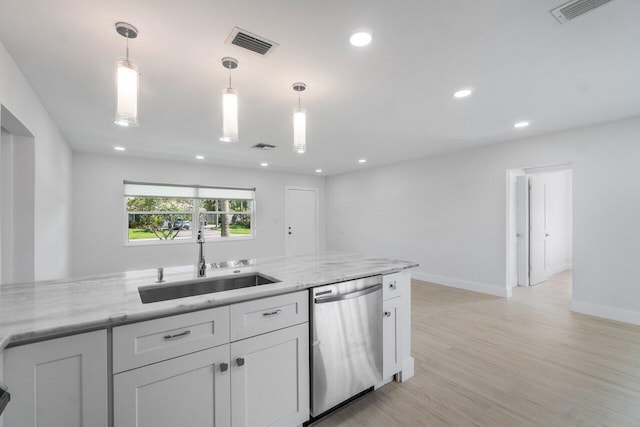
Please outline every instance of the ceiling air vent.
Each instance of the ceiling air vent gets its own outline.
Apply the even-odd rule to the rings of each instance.
[[[270,150],[276,148],[276,146],[274,145],[267,144],[261,143],[259,143],[255,145],[250,148],[265,150]]]
[[[234,26],[234,28],[228,37],[226,41],[227,44],[231,44],[249,50],[262,56],[266,56],[272,52],[279,44],[265,38]]]
[[[573,0],[557,8],[550,11],[553,16],[561,23],[564,23],[613,0]]]

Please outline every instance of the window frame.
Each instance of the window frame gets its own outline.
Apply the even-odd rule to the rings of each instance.
[[[203,215],[210,214],[239,214],[250,215],[250,227],[251,233],[243,235],[209,238],[204,243],[215,242],[222,242],[252,240],[256,238],[256,205],[255,188],[225,187],[190,185],[151,183],[128,181],[124,180],[123,184],[124,238],[124,246],[140,246],[186,244],[192,244],[197,242],[197,232],[200,226],[200,200],[250,200],[251,210],[238,211],[202,211]],[[191,237],[176,240],[145,239],[135,240],[129,240],[129,214],[181,214],[192,215]],[[183,199],[189,199],[193,201],[193,212],[150,211],[146,212],[140,211],[127,211],[127,199],[130,197],[168,198]],[[251,198],[211,197],[216,191],[233,193],[238,192],[247,194],[251,192]],[[136,188],[149,188],[153,195],[127,194],[127,186],[132,186]],[[186,197],[182,195],[162,194],[163,187],[169,193],[173,190],[188,192],[194,195]]]

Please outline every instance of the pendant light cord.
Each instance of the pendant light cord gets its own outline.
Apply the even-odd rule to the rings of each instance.
[[[128,43],[129,39],[129,30],[127,30],[125,38],[126,38],[126,60],[128,64],[129,62],[129,47]]]

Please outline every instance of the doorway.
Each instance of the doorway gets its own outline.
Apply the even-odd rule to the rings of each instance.
[[[33,281],[35,276],[35,263],[34,259],[35,245],[34,227],[35,203],[35,156],[34,137],[20,121],[2,105],[0,111],[0,283],[29,282]]]
[[[546,282],[548,278],[561,272],[572,268],[572,172],[571,165],[553,166],[508,170],[508,204],[507,289],[516,286],[533,286]]]
[[[294,187],[286,187],[286,195],[285,199],[286,209],[285,252],[287,256],[307,255],[317,253],[318,247],[318,189],[314,188]]]

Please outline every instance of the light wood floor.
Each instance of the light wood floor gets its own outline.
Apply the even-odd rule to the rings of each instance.
[[[317,423],[313,427],[343,426],[640,426],[640,327],[601,319],[570,312],[571,272],[562,272],[543,284],[530,288],[514,288],[513,297],[508,300],[413,280],[412,323],[413,355],[416,362],[416,375],[405,384],[392,383],[366,396]]]

